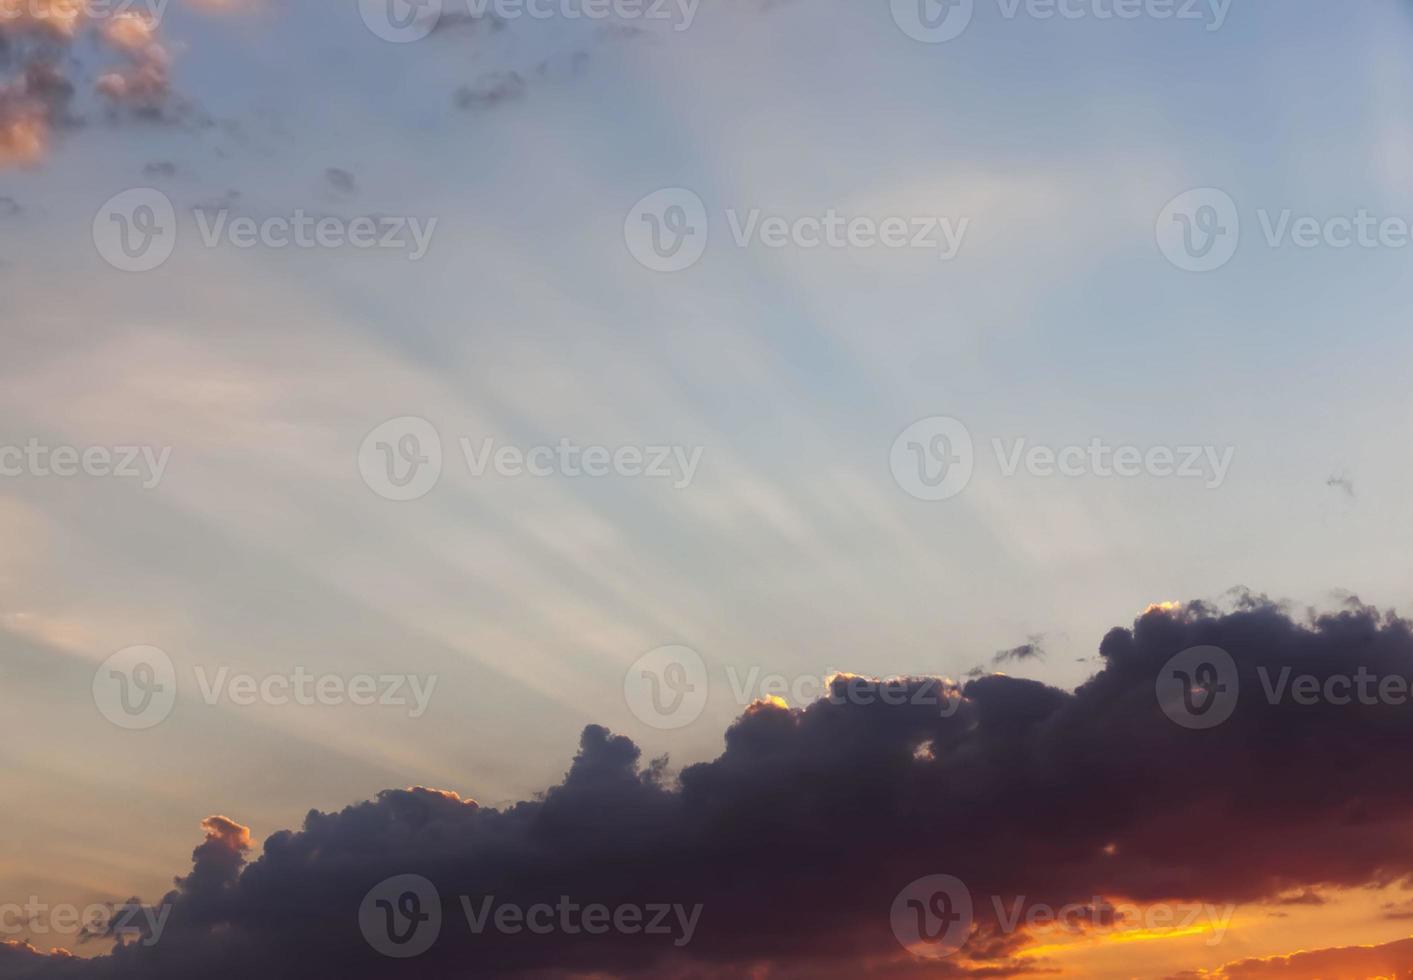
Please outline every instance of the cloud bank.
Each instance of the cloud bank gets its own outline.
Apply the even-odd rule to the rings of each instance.
[[[0,948],[0,978],[76,978],[80,980],[283,977],[622,976],[793,976],[1023,975],[1046,967],[1024,956],[1024,932],[1005,933],[988,896],[1058,906],[1094,901],[1246,903],[1272,900],[1304,889],[1393,883],[1413,873],[1413,785],[1401,777],[1413,740],[1413,711],[1395,703],[1306,704],[1264,697],[1260,671],[1413,676],[1413,623],[1352,602],[1339,612],[1300,617],[1260,597],[1243,596],[1227,611],[1199,603],[1158,607],[1103,637],[1099,672],[1073,692],[996,674],[969,681],[946,712],[935,697],[881,698],[878,681],[840,675],[830,696],[800,709],[759,702],[732,723],[719,758],[671,773],[665,759],[646,761],[635,742],[597,726],[587,727],[565,779],[536,799],[498,810],[431,788],[391,790],[337,813],[309,812],[301,830],[275,833],[251,862],[249,832],[233,819],[210,817],[190,871],[164,900],[171,914],[158,942],[129,941],[97,960],[45,954],[14,943]],[[676,933],[473,930],[463,910],[493,903],[701,907],[689,942]],[[946,960],[920,963],[898,944],[889,921],[892,901],[909,882],[933,873],[959,877],[975,899],[975,924],[966,945]],[[1174,654],[1208,644],[1229,651],[1241,675],[1241,698],[1227,722],[1204,731],[1175,725],[1156,701],[1155,679]],[[416,958],[390,959],[371,947],[360,927],[360,907],[382,881],[408,874],[435,885],[443,920],[436,943]],[[1253,962],[1231,964],[1223,976],[1292,975]],[[952,690],[937,678],[913,678],[907,688],[919,696]]]

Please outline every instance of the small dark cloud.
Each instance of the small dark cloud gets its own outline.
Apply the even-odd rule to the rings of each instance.
[[[1278,897],[1273,904],[1280,905],[1299,905],[1318,906],[1326,904],[1326,899],[1313,890],[1307,888],[1297,893]]]
[[[1392,902],[1384,903],[1381,907],[1382,917],[1387,920],[1400,921],[1413,920],[1413,901],[1405,901],[1403,902]]]
[[[526,94],[526,84],[524,79],[518,72],[507,71],[489,73],[480,77],[474,85],[465,85],[457,89],[454,95],[454,101],[457,107],[466,110],[490,108],[503,103],[520,99]]]
[[[1046,652],[1043,646],[1044,634],[1034,634],[1028,638],[1028,642],[1007,650],[999,651],[992,657],[992,664],[997,665],[1014,662],[1022,662],[1036,660],[1043,661],[1046,657]]]
[[[1326,482],[1326,486],[1335,489],[1343,491],[1351,498],[1355,498],[1355,489],[1352,479],[1346,476],[1331,476]]]
[[[350,171],[335,167],[330,167],[324,171],[325,180],[330,188],[342,195],[352,195],[357,193],[357,186],[355,177]]]
[[[0,219],[15,217],[22,213],[23,208],[14,198],[6,196],[0,196]]]
[[[146,164],[143,169],[143,176],[150,178],[172,178],[176,176],[177,168],[174,163],[167,161],[154,161]]]
[[[581,77],[587,69],[591,56],[586,50],[578,50],[565,55],[558,55],[541,61],[536,68],[536,73],[542,78],[552,80],[566,80]]]

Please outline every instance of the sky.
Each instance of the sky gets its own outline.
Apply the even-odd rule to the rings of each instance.
[[[1413,344],[1404,322],[1413,238],[1413,10],[1392,0],[1339,8],[1308,2],[718,0],[648,6],[464,1],[171,0],[163,6],[0,1],[0,772],[0,976],[173,976],[223,960],[269,973],[337,965],[345,976],[451,975],[464,945],[491,976],[823,976],[820,955],[848,976],[1374,976],[1413,971],[1407,904],[1409,801],[1397,785],[1406,722],[1375,707],[1331,716],[1248,700],[1293,648],[1329,675],[1372,661],[1413,675],[1408,629]],[[460,936],[405,962],[359,937],[359,903],[380,880],[444,874],[439,895],[502,893],[701,903],[695,942]],[[1243,694],[1232,723],[1192,732],[1159,712],[1154,674],[1186,646],[1229,649]],[[975,905],[971,940],[941,958],[916,954],[890,926],[889,902],[931,874],[963,879]],[[56,924],[53,910],[134,899],[173,911],[170,943],[126,944]],[[993,896],[1088,909],[1074,930],[1006,927]],[[1194,928],[1106,923],[1098,900],[1202,912]],[[648,855],[678,872],[635,882],[609,870]],[[695,872],[718,864],[755,869],[750,889]],[[735,919],[767,911],[801,905],[770,929]],[[277,895],[306,897],[308,906],[268,923]],[[885,678],[905,678],[906,705],[884,704]],[[951,705],[921,719],[917,691]],[[1205,853],[1178,875],[1178,843]]]

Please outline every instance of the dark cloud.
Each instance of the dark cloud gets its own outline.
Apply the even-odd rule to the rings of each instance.
[[[1318,906],[1326,904],[1326,900],[1317,892],[1307,888],[1296,893],[1277,897],[1272,904],[1281,905],[1303,905]]]
[[[1353,482],[1348,476],[1332,476],[1326,482],[1326,486],[1341,490],[1351,498],[1355,498],[1355,491]]]
[[[335,167],[325,169],[324,176],[327,185],[340,195],[351,195],[357,193],[357,183],[353,174],[347,170]]]
[[[454,102],[459,109],[483,109],[523,98],[526,91],[526,82],[518,72],[512,71],[491,72],[481,76],[474,85],[461,86],[454,94]]]
[[[1043,660],[1047,657],[1043,644],[1043,634],[1036,634],[1029,637],[1027,643],[1007,650],[997,652],[992,659],[993,666],[1013,662],[1022,662],[1034,660]]]
[[[430,789],[391,790],[337,813],[309,812],[301,830],[276,832],[248,864],[244,827],[212,817],[189,873],[163,901],[172,911],[159,943],[130,943],[95,961],[46,956],[13,944],[0,951],[0,977],[90,980],[245,980],[250,977],[433,978],[473,976],[725,978],[769,972],[772,978],[1010,976],[1048,967],[1015,957],[1025,938],[1002,928],[989,897],[1090,908],[1090,924],[1102,922],[1116,902],[1271,902],[1319,889],[1394,883],[1413,873],[1413,783],[1403,778],[1413,741],[1413,705],[1309,705],[1264,698],[1260,672],[1289,668],[1321,678],[1337,674],[1413,675],[1413,624],[1364,606],[1301,619],[1261,597],[1242,594],[1224,611],[1199,603],[1155,608],[1103,637],[1099,672],[1073,692],[999,674],[969,680],[955,712],[938,713],[936,696],[885,697],[879,682],[843,675],[832,683],[848,687],[801,710],[756,703],[728,728],[720,757],[673,773],[626,738],[590,725],[563,781],[533,800],[497,809]],[[502,903],[701,904],[692,941],[642,934],[471,934],[459,896]],[[976,928],[965,948],[942,962],[916,962],[894,939],[888,913],[901,888],[919,877],[954,874],[975,897]],[[362,901],[380,881],[406,874],[425,876],[439,892],[444,919],[438,942],[416,959],[387,959],[370,948],[358,926]],[[1231,653],[1241,693],[1230,719],[1204,731],[1176,725],[1158,704],[1154,684],[1169,657],[1208,644]],[[1246,963],[1227,967],[1223,977],[1313,975],[1259,971]],[[906,682],[912,693],[939,693],[942,681],[920,677]]]
[[[177,173],[177,168],[174,163],[167,161],[154,161],[146,164],[143,169],[143,177],[154,178],[174,178]]]
[[[558,55],[542,60],[536,67],[536,73],[542,78],[563,81],[580,77],[586,72],[591,59],[590,52],[583,50],[577,50],[567,54]]]

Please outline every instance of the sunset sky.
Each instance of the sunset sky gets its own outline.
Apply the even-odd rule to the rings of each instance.
[[[1023,0],[954,0],[972,19],[956,38],[920,41],[902,0],[672,0],[662,18],[589,16],[493,17],[449,0],[427,37],[390,41],[376,0],[172,0],[164,6],[0,1],[0,978],[462,977],[463,954],[489,977],[1413,977],[1413,707],[1265,702],[1257,669],[1413,676],[1413,508],[1413,333],[1409,329],[1413,209],[1413,12],[1405,2],[1154,0],[1065,0],[1053,18]],[[692,942],[464,935],[451,927],[422,959],[376,957],[359,934],[359,904],[377,881],[426,875],[462,927],[460,894],[702,904]],[[1243,683],[1232,720],[1205,731],[1171,723],[1153,694],[1169,657],[1208,644],[1230,652]],[[935,959],[905,949],[889,906],[911,880],[957,876],[976,904],[968,944]],[[134,953],[54,924],[52,909],[136,899],[175,909],[163,940]],[[935,246],[770,242],[761,219],[835,215],[935,232]],[[392,247],[237,245],[235,219],[299,221],[386,232]],[[937,449],[935,418],[955,420],[971,439],[969,480],[947,499],[924,499],[909,454]],[[1023,895],[1025,903],[1128,903],[1160,920],[1007,929],[999,912]],[[1181,267],[1171,236],[1236,216],[1240,244],[1211,272]],[[170,202],[170,257],[136,272],[114,243]],[[116,683],[146,685],[139,661],[176,695],[147,726],[115,723]],[[828,693],[895,677],[958,700],[941,712]],[[131,475],[45,470],[26,446],[131,456]],[[710,227],[693,262],[667,272],[643,248],[684,225]],[[407,490],[380,470],[425,453],[440,441],[441,478]],[[1096,470],[1090,446],[1144,456],[1134,476]],[[686,677],[697,700],[664,722],[650,706]],[[1080,466],[1073,476],[1020,461],[1037,445]],[[313,704],[275,695],[300,676],[329,685]],[[585,476],[583,448],[602,447],[608,472]]]

